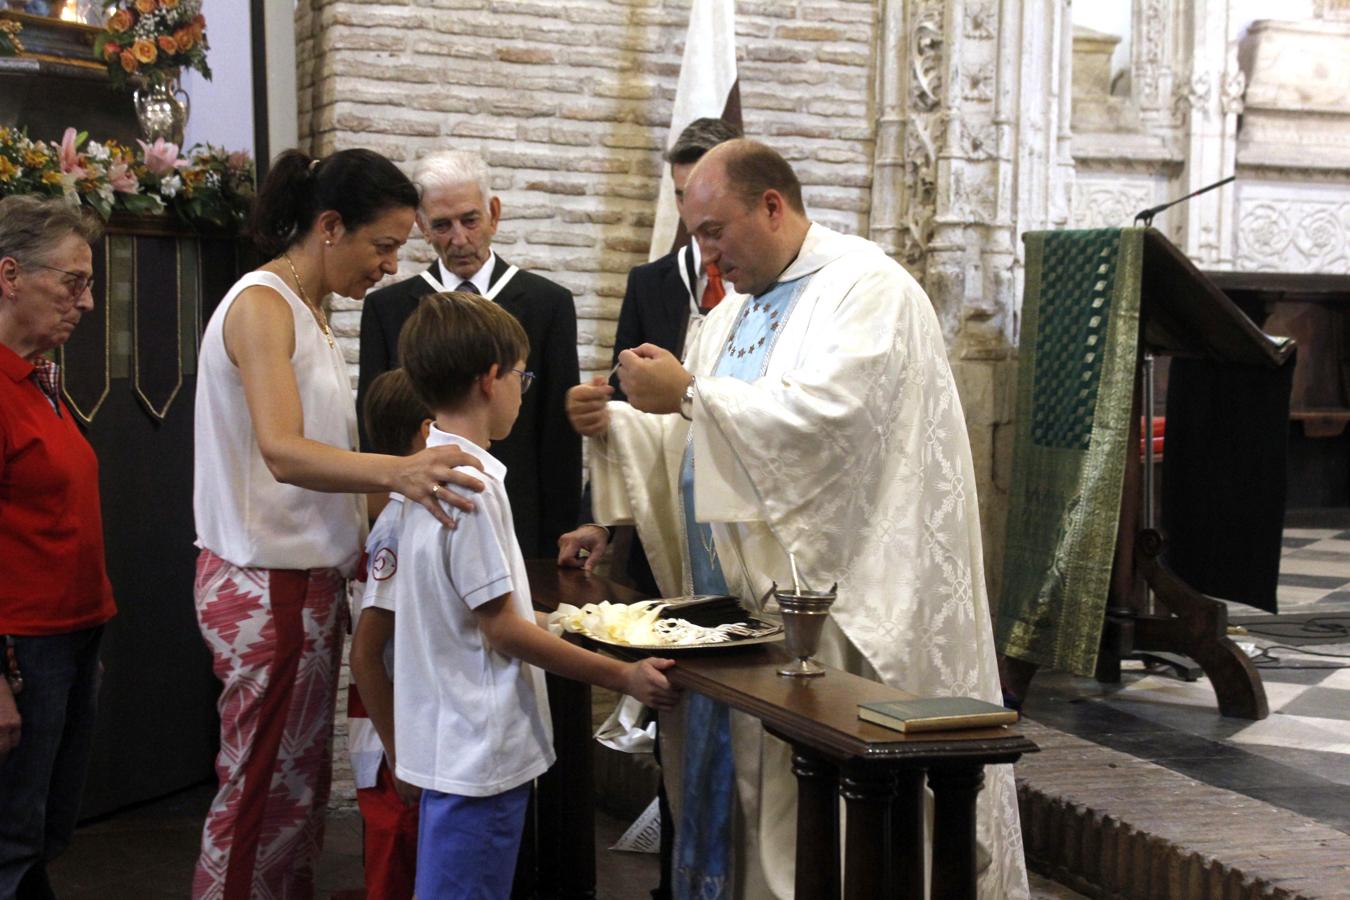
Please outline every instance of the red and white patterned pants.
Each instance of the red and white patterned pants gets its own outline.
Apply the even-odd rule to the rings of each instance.
[[[320,851],[331,776],[331,744],[342,641],[339,631],[345,606],[344,580],[335,570],[275,570],[237,567],[203,549],[198,558],[194,594],[199,625],[213,658],[213,669],[224,686],[218,704],[221,722],[221,741],[216,766],[220,787],[207,816],[191,895],[198,900],[308,900],[314,893],[314,864]]]

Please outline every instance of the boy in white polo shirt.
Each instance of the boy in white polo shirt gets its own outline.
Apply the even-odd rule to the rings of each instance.
[[[416,889],[419,900],[509,897],[531,781],[555,762],[543,670],[621,691],[659,709],[670,709],[678,696],[662,672],[674,662],[655,658],[627,664],[582,649],[547,632],[536,620],[504,485],[505,468],[484,449],[509,434],[533,375],[523,369],[529,342],[517,319],[487,299],[459,292],[426,297],[402,328],[398,356],[414,388],[435,417],[427,445],[455,444],[482,462],[485,489],[472,497],[476,509],[468,514],[446,507],[457,523],[453,530],[442,526],[424,507],[407,506],[402,517],[395,639],[396,776],[423,789],[420,812]]]

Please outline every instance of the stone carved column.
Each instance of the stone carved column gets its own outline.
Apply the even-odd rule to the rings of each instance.
[[[1011,451],[1011,427],[1021,276],[1021,231],[1066,225],[1074,167],[1069,152],[1069,18],[1066,0],[882,0],[879,36],[879,95],[871,235],[922,282],[939,314],[961,392],[975,459],[991,595],[997,597]]]
[[[1183,196],[1235,173],[1237,122],[1245,80],[1238,65],[1236,36],[1230,36],[1229,0],[1193,0],[1185,6],[1192,42],[1189,48],[1189,77],[1176,83],[1174,110],[1184,129],[1185,165],[1173,188],[1174,196]],[[1172,212],[1173,236],[1194,262],[1206,268],[1231,268],[1233,264],[1235,188],[1229,186],[1194,198]]]

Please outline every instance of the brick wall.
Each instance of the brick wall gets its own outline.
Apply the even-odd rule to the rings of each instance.
[[[564,284],[576,295],[581,367],[593,371],[607,366],[627,271],[646,259],[670,113],[684,46],[689,10],[688,0],[300,0],[297,10],[297,53],[301,144],[320,154],[362,145],[384,153],[409,171],[420,155],[454,146],[480,150],[493,168],[504,217],[494,245],[507,260]],[[803,182],[805,199],[814,219],[844,232],[867,232],[873,146],[876,12],[872,0],[745,0],[736,4],[738,65],[746,131],[774,146],[792,162]],[[355,369],[360,303],[336,299],[333,324]],[[433,258],[430,250],[415,234],[405,251],[397,279],[411,276]]]

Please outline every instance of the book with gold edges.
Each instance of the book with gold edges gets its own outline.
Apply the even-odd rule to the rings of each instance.
[[[1018,712],[998,705],[967,697],[939,697],[858,704],[858,715],[861,719],[905,733],[983,728],[1014,724],[1018,719]]]

